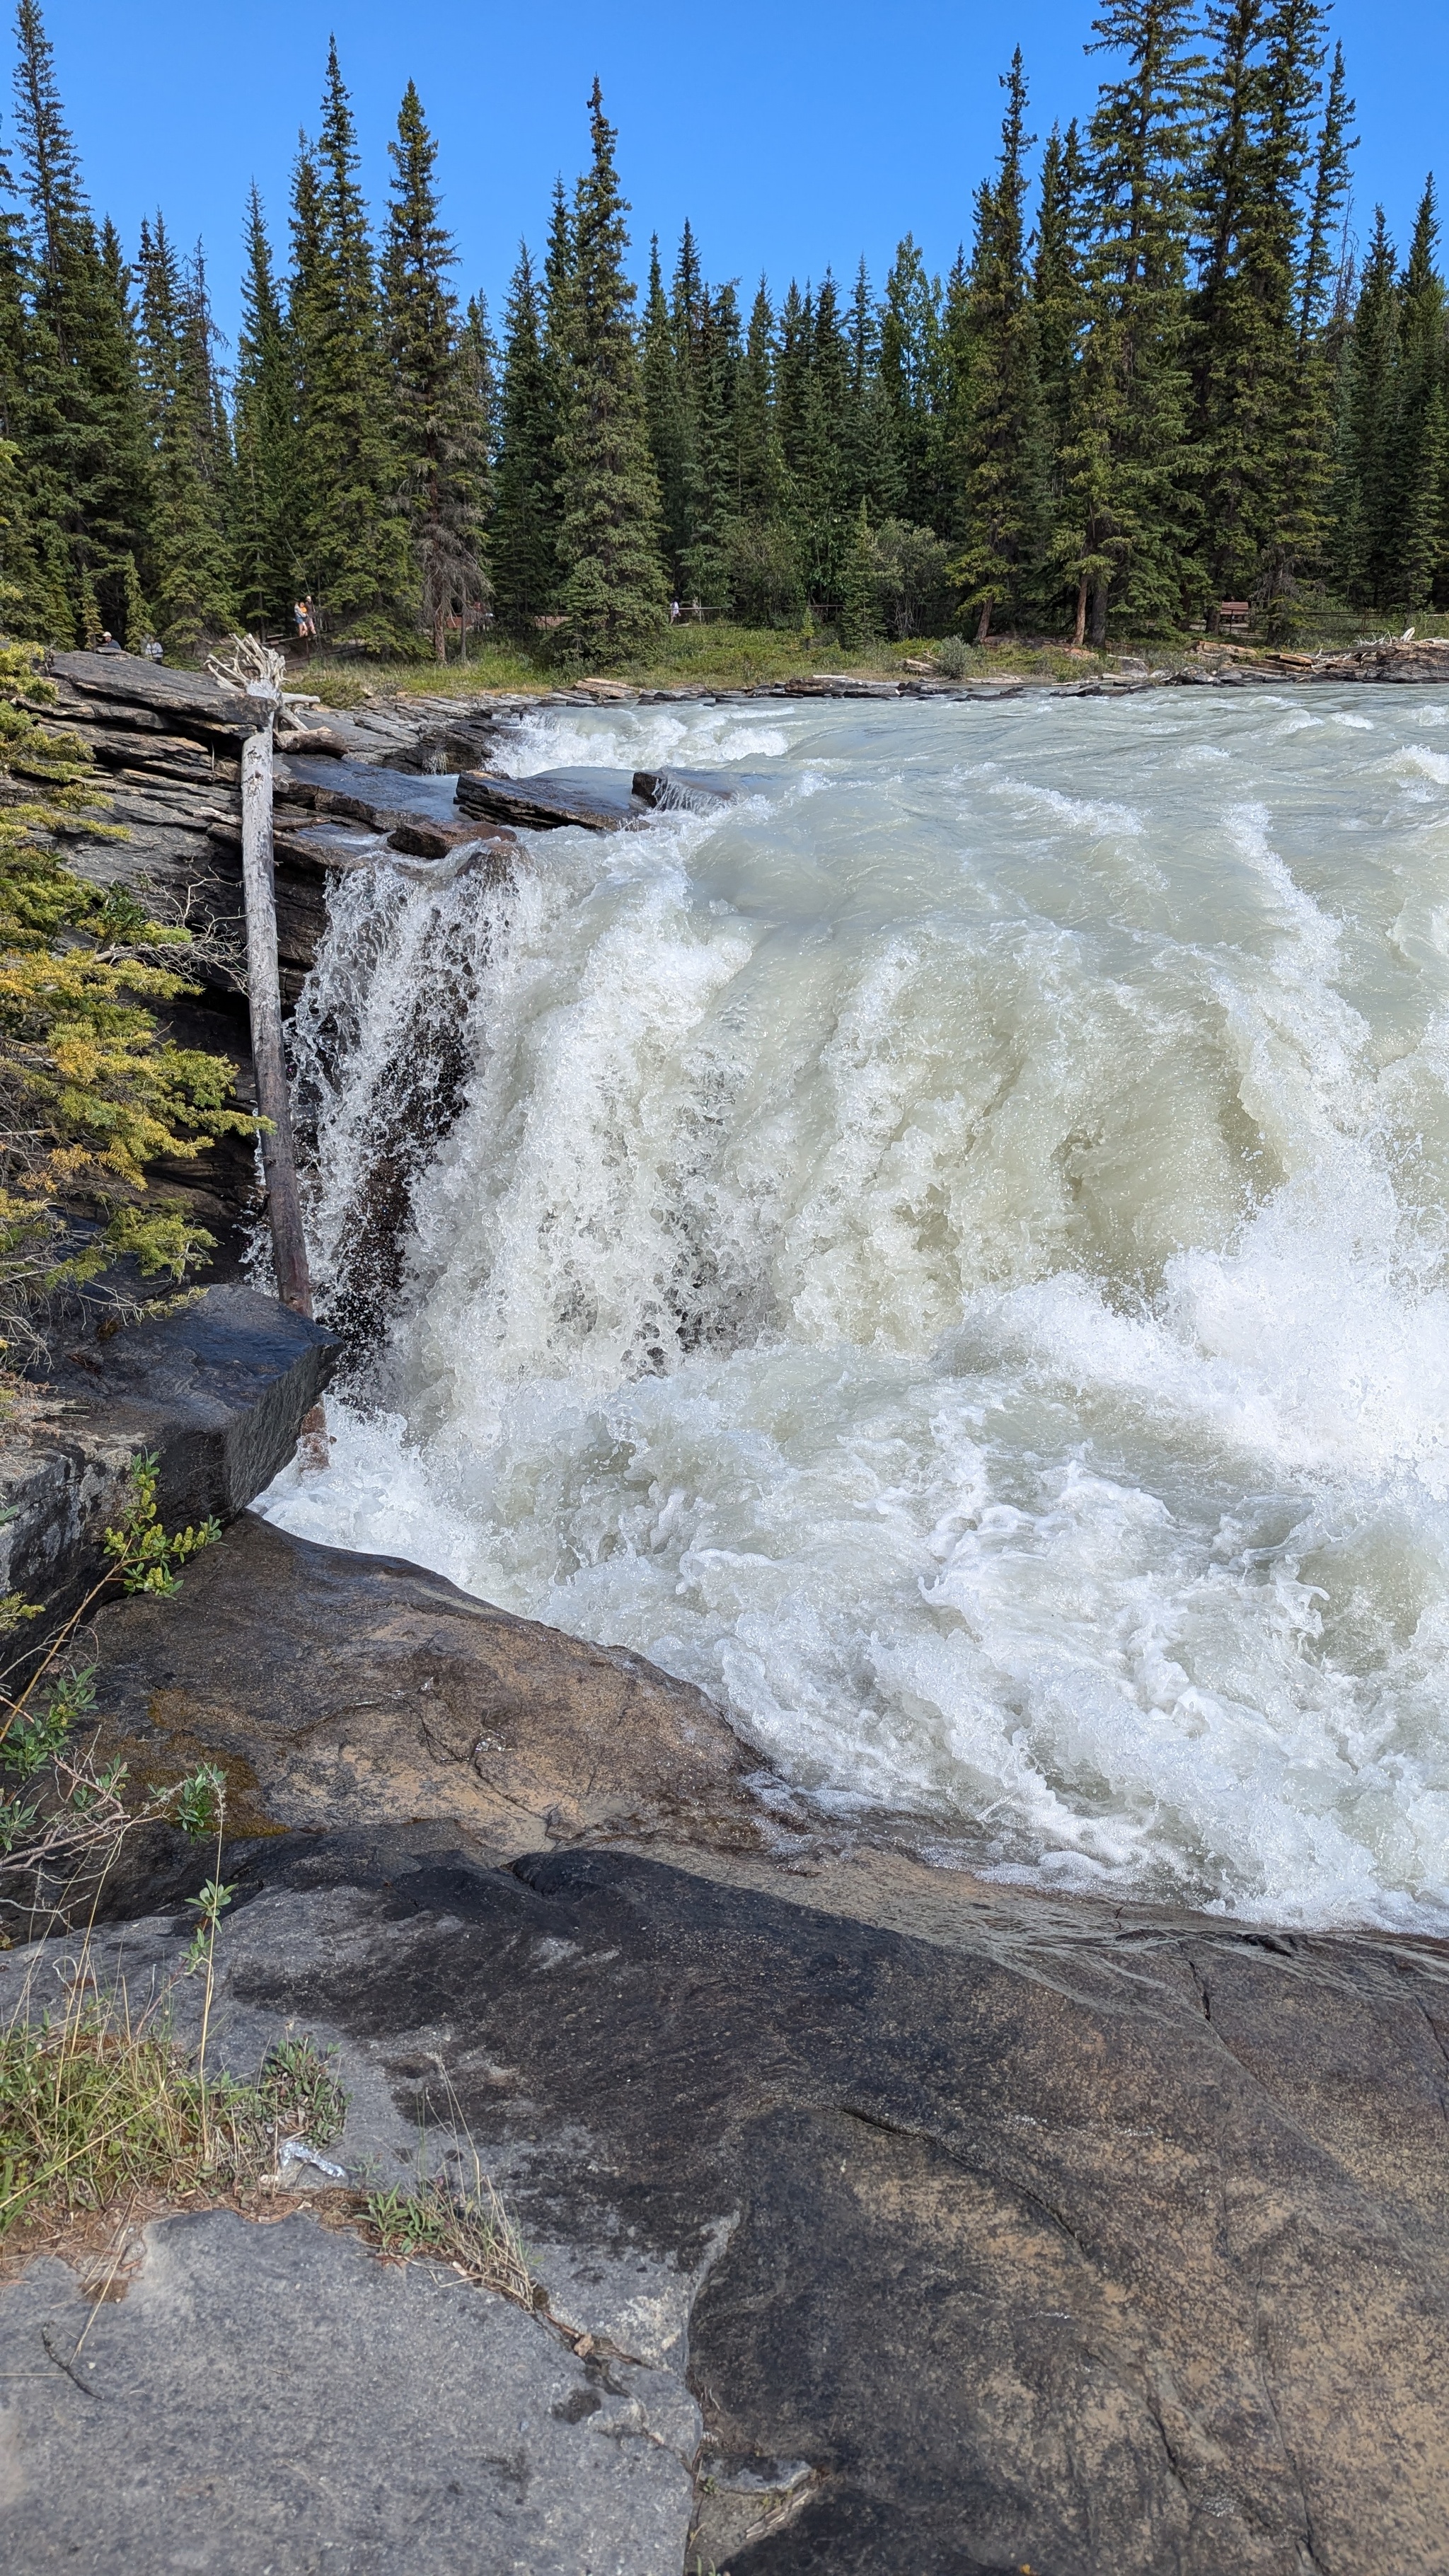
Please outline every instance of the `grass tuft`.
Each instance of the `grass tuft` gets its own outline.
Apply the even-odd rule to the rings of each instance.
[[[457,2194],[440,2176],[426,2177],[415,2192],[405,2193],[395,2188],[372,2194],[366,2204],[366,2221],[384,2258],[404,2263],[418,2259],[445,2262],[470,2282],[502,2292],[527,2307],[543,2304],[518,2227],[474,2156],[474,2189]]]
[[[203,2191],[218,2197],[257,2186],[276,2171],[289,2138],[320,2146],[342,2126],[348,2098],[309,2039],[291,2041],[271,2053],[256,2084],[195,2068],[161,2013],[133,2024],[124,1995],[106,1997],[78,1988],[57,2020],[16,2017],[0,2036],[0,2243],[21,2220],[31,2227],[69,2226],[111,2211],[124,2197],[158,2192],[182,2198]]]

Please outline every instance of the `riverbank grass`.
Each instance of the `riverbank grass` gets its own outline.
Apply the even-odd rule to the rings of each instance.
[[[581,678],[606,677],[640,689],[698,688],[745,689],[781,684],[824,672],[897,680],[933,674],[954,680],[1020,678],[1064,682],[1121,670],[1125,662],[1166,670],[1184,666],[1206,639],[1197,635],[1176,638],[1118,639],[1102,652],[1072,646],[1064,640],[1003,636],[980,646],[965,637],[879,641],[848,649],[813,627],[753,629],[722,622],[682,623],[663,633],[645,655],[609,665],[607,673],[576,672],[547,649],[502,639],[483,643],[463,662],[436,663],[418,658],[393,662],[319,655],[312,664],[294,657],[289,674],[290,685],[314,691],[325,703],[344,711],[375,697],[479,696],[491,692],[544,695]],[[1305,619],[1294,650],[1339,650],[1369,638],[1361,613],[1326,608]],[[1419,639],[1449,635],[1449,612],[1425,611],[1414,623]]]
[[[1061,644],[1006,641],[981,648],[958,639],[878,644],[852,651],[809,629],[747,629],[721,623],[683,624],[667,631],[647,655],[609,666],[606,677],[643,690],[688,687],[747,689],[796,680],[821,672],[895,680],[940,670],[942,676],[997,677],[1013,673],[1062,680],[1094,669],[1116,667],[1117,655],[1078,654]],[[475,696],[494,691],[544,695],[594,673],[573,673],[547,654],[502,641],[486,643],[462,662],[340,660],[321,654],[313,664],[293,660],[288,684],[314,691],[325,703],[345,710],[372,697]]]

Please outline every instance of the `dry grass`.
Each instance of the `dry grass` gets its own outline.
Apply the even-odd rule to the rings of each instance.
[[[163,2005],[134,2020],[124,1991],[106,1997],[83,1974],[72,1984],[56,2017],[18,2011],[0,2037],[0,2243],[18,2226],[45,2235],[104,2218],[138,2195],[225,2198],[279,2176],[289,2140],[321,2147],[341,2127],[348,2101],[329,2066],[308,2041],[292,2041],[272,2051],[253,2083],[213,2074],[175,2039]]]
[[[217,1912],[204,1910],[191,1961],[204,1978],[201,2046],[189,2051],[174,2034],[166,1994],[134,2016],[124,1988],[101,1992],[81,1955],[56,2013],[37,2013],[28,1994],[0,2036],[0,2256],[7,2271],[41,2251],[55,2251],[90,2273],[94,2296],[109,2296],[135,2242],[137,2219],[228,2205],[249,2216],[277,2217],[305,2207],[327,2224],[355,2229],[386,2260],[442,2262],[465,2279],[534,2309],[548,2304],[532,2275],[520,2231],[471,2148],[471,2186],[463,2191],[424,2170],[415,2189],[366,2192],[347,2187],[300,2192],[287,2186],[288,2147],[321,2150],[341,2131],[350,2101],[329,2059],[305,2035],[276,2043],[252,2082],[205,2072],[205,2035],[210,2013]]]
[[[414,2193],[393,2190],[369,2195],[364,2207],[366,2230],[385,2258],[402,2262],[420,2259],[443,2262],[475,2285],[495,2289],[528,2307],[546,2304],[532,2276],[522,2236],[489,2178],[473,2153],[474,2188],[460,2194],[440,2177],[425,2178]]]

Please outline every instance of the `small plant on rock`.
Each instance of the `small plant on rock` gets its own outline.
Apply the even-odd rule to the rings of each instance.
[[[142,1825],[170,1822],[198,1840],[218,1830],[225,1786],[220,1769],[205,1764],[183,1779],[138,1799],[129,1797],[124,1763],[98,1764],[93,1743],[76,1741],[96,1711],[96,1666],[68,1661],[85,1618],[107,1588],[169,1599],[180,1587],[180,1568],[221,1535],[215,1519],[168,1534],[161,1523],[157,1498],[158,1460],[145,1454],[131,1463],[121,1512],[104,1536],[105,1572],[73,1613],[52,1631],[18,1650],[0,1676],[0,1912],[29,1917],[32,1929],[66,1912],[67,1888],[84,1881],[94,1899],[126,1836]],[[13,1594],[0,1607],[0,1635],[20,1636],[45,1610]]]

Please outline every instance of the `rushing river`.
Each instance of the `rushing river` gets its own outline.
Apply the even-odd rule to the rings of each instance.
[[[516,888],[386,869],[345,879],[300,1025],[302,1090],[318,1114],[317,1263],[324,1282],[344,1275],[400,1069],[452,1058],[462,1114],[419,1175],[394,1322],[338,1432],[331,1476],[278,1481],[266,1508],[306,1536],[428,1563],[489,1600],[648,1655],[716,1695],[751,1742],[834,1817],[882,1805],[930,1819],[924,1838],[1005,1876],[1198,1901],[1281,1922],[1449,1923],[1449,702],[1408,687],[968,704],[762,704],[540,716],[515,739],[511,767],[669,764],[739,773],[736,802],[610,837],[540,834]]]

